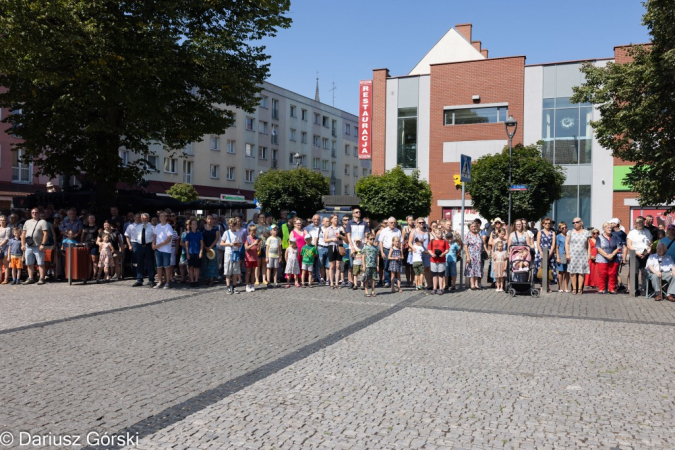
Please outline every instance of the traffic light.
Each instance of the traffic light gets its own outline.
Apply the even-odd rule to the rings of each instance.
[[[460,175],[453,175],[454,182],[456,189],[461,190],[462,188],[462,183],[460,179],[461,178]]]

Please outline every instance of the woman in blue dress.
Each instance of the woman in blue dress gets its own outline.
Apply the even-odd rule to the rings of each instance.
[[[560,222],[558,225],[558,233],[556,237],[556,248],[557,246],[556,259],[559,282],[559,292],[563,291],[569,293],[568,285],[570,280],[570,276],[567,265],[567,256],[565,251],[567,235],[567,226],[565,222]]]
[[[556,234],[552,229],[552,222],[551,218],[547,217],[542,220],[542,225],[543,229],[537,234],[537,239],[536,243],[538,251],[535,261],[535,273],[538,271],[542,263],[542,254],[545,250],[550,255],[548,260],[549,264],[548,270],[552,272],[552,284],[557,284],[558,280],[556,256]],[[542,277],[547,275],[544,270],[542,272]]]

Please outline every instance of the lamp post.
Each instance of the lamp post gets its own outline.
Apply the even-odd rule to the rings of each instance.
[[[296,162],[296,169],[299,169],[302,159],[302,155],[296,152],[293,156]]]
[[[511,189],[512,179],[512,141],[517,129],[517,122],[511,114],[505,122],[506,133],[509,139],[509,181],[508,186],[509,190],[508,211],[508,219],[509,233],[512,232],[510,228],[512,224],[511,220],[512,200],[512,193]]]

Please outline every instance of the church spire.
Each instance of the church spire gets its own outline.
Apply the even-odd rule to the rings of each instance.
[[[319,78],[317,73],[316,83],[315,100],[315,101],[320,102],[319,89]]]

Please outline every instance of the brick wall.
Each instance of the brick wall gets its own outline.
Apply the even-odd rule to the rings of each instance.
[[[372,158],[372,173],[378,175],[385,172],[385,155],[386,133],[386,82],[389,75],[388,69],[377,69],[373,71],[372,104],[371,118],[372,122],[371,146]]]
[[[430,173],[429,179],[434,196],[432,206],[432,217],[436,218],[441,216],[442,208],[436,205],[439,199],[450,200],[461,198],[461,191],[455,188],[452,175],[459,174],[459,163],[443,163],[443,142],[486,140],[507,140],[504,123],[445,126],[443,112],[445,106],[473,104],[472,95],[480,95],[480,104],[508,102],[508,114],[513,115],[519,125],[513,140],[514,145],[522,142],[524,103],[524,56],[431,65],[430,140]]]

